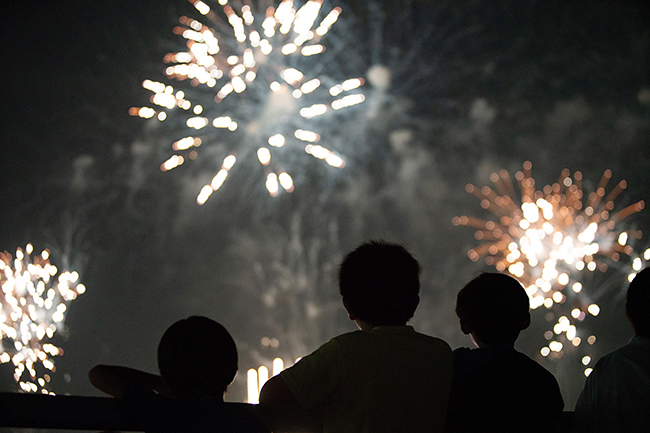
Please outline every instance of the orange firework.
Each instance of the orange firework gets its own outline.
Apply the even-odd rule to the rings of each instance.
[[[579,274],[584,271],[607,271],[607,261],[617,262],[624,256],[631,256],[633,249],[626,243],[630,237],[640,238],[642,232],[634,230],[620,230],[617,226],[625,217],[644,209],[643,200],[615,212],[615,200],[627,186],[623,179],[607,194],[606,187],[612,176],[610,169],[605,171],[595,191],[585,195],[582,188],[582,174],[576,171],[572,178],[568,169],[564,169],[556,183],[537,189],[531,174],[532,164],[528,161],[523,164],[523,171],[516,172],[514,182],[506,170],[490,175],[495,189],[485,186],[480,189],[468,183],[465,190],[479,198],[482,207],[496,216],[496,220],[484,220],[467,216],[453,217],[452,224],[478,228],[474,237],[483,243],[468,251],[470,260],[477,261],[483,256],[487,265],[494,266],[500,272],[508,272],[523,283],[531,299],[531,308],[545,307],[549,309],[556,305],[565,303],[567,295],[563,289],[570,285],[575,297],[582,289]],[[587,313],[594,315],[599,313],[598,305],[576,299],[570,315],[574,320],[562,315],[554,328],[554,334],[565,334],[566,338],[576,346],[581,344],[573,321],[582,321]],[[544,355],[562,350],[562,346],[554,341],[541,351]],[[521,193],[519,198],[515,184]]]

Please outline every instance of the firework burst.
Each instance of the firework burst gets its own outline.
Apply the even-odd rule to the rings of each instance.
[[[595,316],[599,314],[600,308],[582,288],[582,272],[606,271],[609,263],[616,262],[634,253],[627,240],[633,237],[640,237],[641,233],[633,230],[623,231],[617,225],[626,217],[644,208],[644,202],[640,201],[616,212],[614,200],[626,187],[626,181],[621,181],[607,194],[606,187],[612,175],[610,170],[605,171],[594,193],[584,194],[582,188],[582,174],[576,171],[572,178],[568,169],[564,169],[556,183],[537,189],[531,174],[532,163],[524,162],[523,171],[516,172],[515,178],[521,192],[519,198],[515,191],[515,184],[506,170],[490,175],[496,190],[486,186],[480,189],[469,183],[465,190],[479,198],[482,207],[496,216],[498,220],[484,220],[465,216],[453,217],[452,224],[478,228],[474,237],[484,243],[468,252],[469,258],[476,262],[483,256],[487,265],[494,266],[500,272],[508,272],[523,283],[531,300],[531,308],[544,307],[557,313],[553,316],[554,326],[546,334],[547,340],[552,340],[541,352],[544,356],[561,352],[564,346],[561,340],[577,347],[582,341],[576,326],[589,314]],[[589,336],[588,343],[593,344],[595,337]]]
[[[337,81],[324,74],[313,72],[325,67],[316,60],[325,50],[322,40],[339,17],[341,9],[336,7],[322,14],[322,1],[309,0],[297,9],[291,0],[283,0],[275,7],[252,6],[248,3],[219,0],[216,9],[199,0],[188,0],[204,18],[195,19],[182,16],[174,32],[186,40],[187,51],[171,53],[165,57],[167,78],[179,81],[184,90],[177,90],[171,85],[148,80],[143,83],[144,88],[154,93],[150,101],[159,108],[135,107],[130,110],[130,115],[164,121],[171,114],[183,119],[187,128],[197,132],[173,142],[174,154],[160,166],[162,171],[169,171],[198,156],[201,151],[223,163],[213,179],[201,189],[196,200],[200,206],[222,185],[237,160],[254,153],[266,172],[266,187],[271,196],[277,196],[281,188],[289,193],[294,190],[294,182],[283,165],[289,151],[300,149],[334,167],[343,167],[345,163],[341,155],[327,148],[321,140],[317,120],[331,112],[362,103],[366,96],[358,89],[365,83],[361,77]]]
[[[29,243],[24,250],[18,248],[14,259],[8,252],[0,253],[0,279],[2,290],[0,301],[0,335],[2,339],[1,363],[11,362],[15,365],[14,378],[23,391],[48,393],[47,384],[50,380],[49,371],[56,371],[51,357],[63,354],[62,349],[46,341],[54,336],[55,332],[62,327],[68,304],[79,295],[85,293],[85,286],[78,283],[79,276],[77,272],[59,271],[49,260],[49,252],[45,250],[32,258],[33,247]]]

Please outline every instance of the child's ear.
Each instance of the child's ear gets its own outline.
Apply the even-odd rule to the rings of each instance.
[[[345,308],[350,320],[357,320],[358,318],[354,312],[351,309],[345,297],[343,297],[342,300],[344,307]]]
[[[526,329],[530,326],[531,322],[531,317],[529,312],[526,313],[526,318],[522,321],[521,328],[521,330],[525,330]]]
[[[460,319],[460,326],[462,331],[465,335],[469,335],[472,331],[471,327],[469,325],[464,319]]]
[[[412,305],[412,311],[415,312],[420,302],[420,298],[419,295],[416,295],[412,301],[411,307]]]

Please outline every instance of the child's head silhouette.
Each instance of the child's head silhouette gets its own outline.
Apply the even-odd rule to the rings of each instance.
[[[642,336],[650,336],[650,266],[639,272],[632,281],[629,286],[627,294],[626,309],[627,315],[637,335]]]
[[[405,248],[399,245],[381,241],[372,241],[363,244],[347,255],[340,266],[339,277],[340,292],[351,318],[355,317],[375,326],[382,325],[403,325],[412,317],[419,302],[419,277],[420,267],[418,263]]]
[[[505,274],[489,273],[483,273],[471,281],[458,293],[456,311],[461,323],[461,328],[465,334],[471,334],[478,346],[513,344],[521,331],[530,325],[529,298],[521,284],[515,279]]]
[[[205,317],[197,316],[192,316],[177,322],[170,326],[164,334],[158,346],[158,364],[161,376],[167,385],[176,397],[193,398],[200,398],[210,396],[222,397],[228,386],[232,382],[237,371],[238,356],[235,343],[228,331],[221,325],[215,321]]]

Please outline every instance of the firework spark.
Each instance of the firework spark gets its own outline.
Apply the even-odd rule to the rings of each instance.
[[[2,350],[0,354],[0,363],[12,362],[15,366],[14,378],[23,391],[48,393],[47,387],[50,377],[47,371],[55,371],[54,362],[49,358],[63,354],[62,349],[47,342],[63,324],[68,304],[86,290],[84,284],[77,284],[79,276],[77,272],[59,271],[49,260],[49,252],[45,250],[32,259],[33,246],[29,243],[24,250],[18,248],[14,259],[8,252],[0,253],[0,278],[2,293],[0,299],[0,336],[2,340]],[[45,374],[41,374],[37,369],[38,363],[43,367]]]
[[[483,220],[465,216],[453,217],[452,224],[476,227],[475,238],[485,242],[467,253],[471,260],[476,261],[483,257],[488,265],[495,266],[498,271],[510,273],[523,283],[531,299],[531,308],[557,308],[559,317],[547,339],[552,341],[541,352],[543,356],[562,351],[561,335],[570,344],[577,346],[581,343],[576,324],[584,320],[587,314],[597,316],[601,309],[582,291],[581,272],[607,271],[607,262],[618,262],[623,256],[630,257],[634,251],[627,243],[630,237],[640,237],[641,232],[617,230],[617,224],[626,217],[644,208],[644,202],[640,201],[614,213],[614,200],[626,187],[626,182],[622,181],[606,195],[606,187],[612,175],[610,170],[606,170],[595,191],[585,196],[582,189],[582,173],[576,172],[571,179],[569,169],[563,169],[558,182],[538,190],[531,175],[532,163],[525,162],[522,170],[514,175],[522,195],[516,198],[515,185],[506,170],[490,175],[496,190],[486,186],[478,188],[468,183],[466,190],[481,200],[481,207],[498,216],[497,220]],[[588,343],[593,344],[595,337],[590,335]],[[561,314],[569,306],[568,314]]]
[[[637,273],[641,271],[644,268],[650,265],[650,248],[646,248],[642,254],[634,254],[631,265],[631,270],[628,275],[628,281],[632,281],[635,277]]]
[[[346,164],[341,156],[323,145],[312,119],[364,102],[365,96],[359,89],[364,83],[363,78],[352,78],[337,82],[325,75],[313,73],[314,59],[326,50],[321,41],[341,14],[341,9],[337,6],[326,14],[321,13],[322,1],[309,0],[297,9],[293,1],[283,0],[277,6],[257,9],[248,4],[219,0],[221,14],[200,0],[188,0],[204,18],[195,19],[182,16],[174,32],[186,40],[187,51],[171,53],[165,57],[167,78],[184,82],[186,91],[176,89],[172,86],[150,80],[145,80],[142,87],[154,93],[150,102],[161,108],[131,107],[130,115],[164,121],[172,111],[184,118],[187,128],[202,132],[183,137],[172,144],[174,154],[160,166],[162,171],[169,171],[198,156],[202,145],[207,144],[220,149],[234,143],[213,179],[201,189],[197,199],[199,205],[204,204],[212,193],[221,187],[238,158],[245,157],[254,151],[266,172],[266,187],[271,196],[277,196],[281,188],[288,192],[294,191],[294,181],[282,164],[283,149],[301,147],[307,153],[334,167],[342,167]]]

